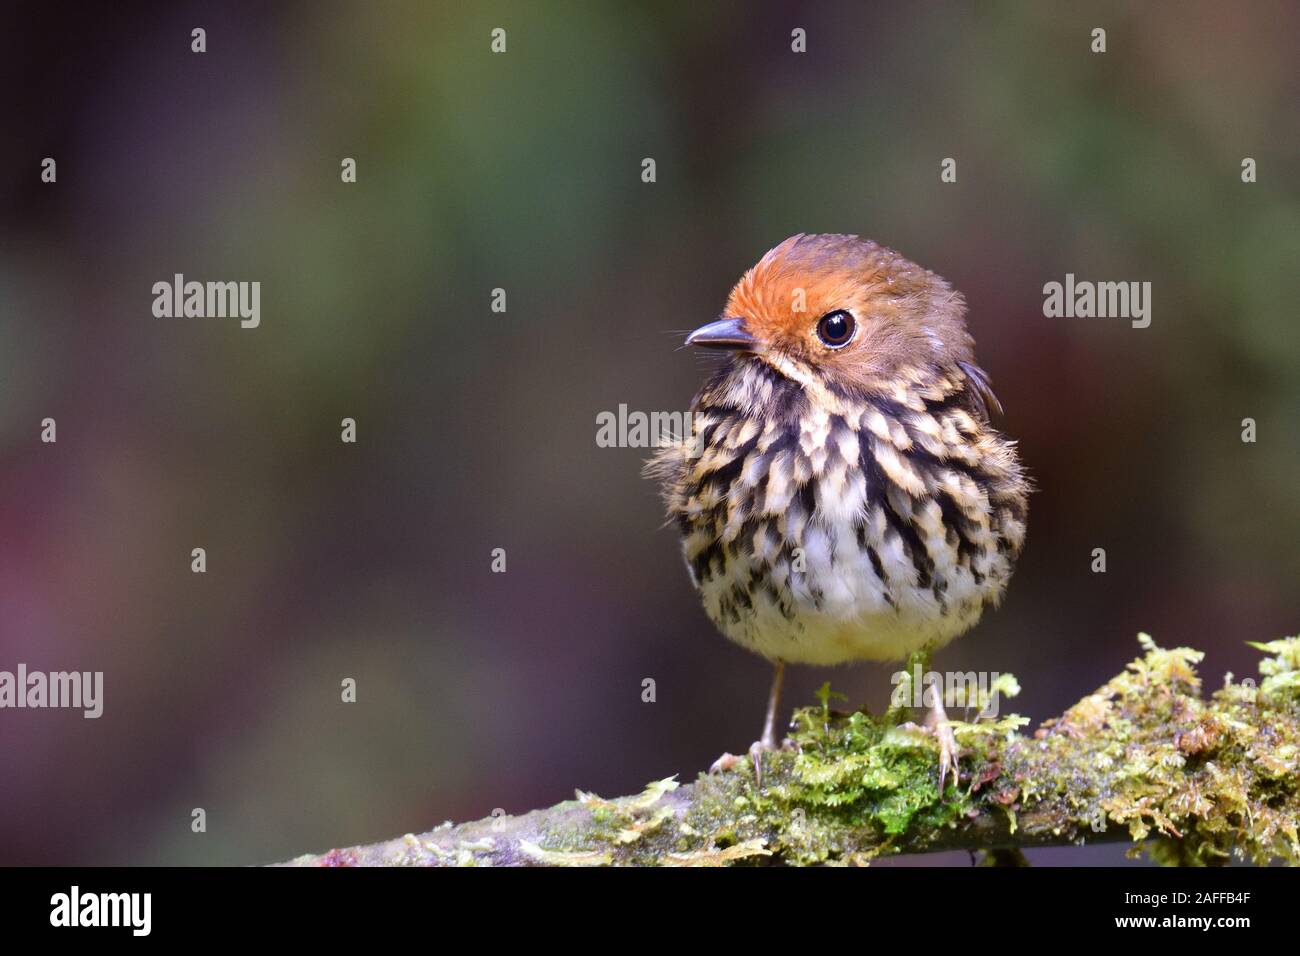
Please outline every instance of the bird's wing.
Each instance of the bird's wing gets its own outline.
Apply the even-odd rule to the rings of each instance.
[[[999,415],[1003,414],[1003,408],[992,387],[990,378],[984,370],[970,362],[958,361],[958,365],[968,382],[968,390],[974,407],[986,422],[990,420],[990,411],[994,411]]]

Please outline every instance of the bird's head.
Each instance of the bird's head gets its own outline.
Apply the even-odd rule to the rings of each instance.
[[[732,289],[722,318],[696,330],[687,338],[687,344],[734,351],[743,360],[762,360],[789,378],[871,391],[885,387],[901,368],[949,367],[972,360],[973,344],[965,324],[963,298],[943,279],[876,243],[849,235],[800,235],[789,238],[768,252]]]

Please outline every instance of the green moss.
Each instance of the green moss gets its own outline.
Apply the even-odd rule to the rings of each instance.
[[[1261,646],[1277,656],[1260,664],[1266,679],[1258,691],[1251,682],[1235,683],[1230,679],[1207,701],[1200,696],[1201,683],[1195,668],[1204,655],[1189,648],[1159,649],[1147,635],[1140,635],[1146,654],[1130,664],[1125,672],[1039,730],[1032,739],[1007,749],[1005,768],[1020,782],[1021,801],[1062,805],[1069,813],[1061,823],[1082,833],[1115,824],[1127,827],[1132,839],[1163,863],[1217,864],[1235,857],[1261,864],[1277,860],[1295,864],[1300,858],[1296,827],[1300,814],[1297,774],[1300,769],[1300,726],[1297,722],[1295,689],[1300,639],[1292,638]]]
[[[763,756],[761,789],[747,760],[727,774],[706,776],[679,792],[675,779],[657,781],[638,796],[609,801],[579,792],[577,802],[553,808],[554,821],[522,850],[531,862],[563,864],[753,865],[776,859],[788,864],[865,863],[883,853],[967,846],[988,849],[991,863],[1018,862],[1000,847],[1087,840],[1105,831],[1125,830],[1135,849],[1163,863],[1207,866],[1238,858],[1257,863],[1300,861],[1300,637],[1256,646],[1271,656],[1261,664],[1262,685],[1228,679],[1223,688],[1205,700],[1196,668],[1203,654],[1189,648],[1160,649],[1147,635],[1139,635],[1144,652],[1118,676],[1028,736],[1019,730],[1028,721],[1017,716],[973,723],[951,722],[960,750],[961,779],[938,792],[938,748],[934,736],[902,722],[903,714],[835,713],[830,703],[839,696],[823,685],[816,706],[795,711],[788,751]],[[995,689],[1007,697],[1019,690],[1008,674]]]

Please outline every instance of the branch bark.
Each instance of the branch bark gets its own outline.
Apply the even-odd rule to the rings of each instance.
[[[515,817],[487,818],[375,843],[298,857],[284,866],[334,866],[557,865],[584,866],[614,865],[620,854],[595,822],[587,802],[572,800]],[[918,830],[902,834],[887,845],[897,853],[920,853],[953,850],[984,851],[1010,847],[1023,848],[1130,840],[1127,830],[1118,826],[1080,836],[1075,829],[1059,830],[1060,811],[1044,807],[1022,814],[1016,834],[1012,833],[1007,815],[982,814],[951,828],[938,831]],[[701,852],[666,850],[655,855],[660,865],[718,865],[746,859],[781,858],[763,849],[779,841],[775,831],[768,836]],[[717,788],[718,783],[705,779],[663,795],[655,808],[669,811],[679,825],[688,818],[701,792]],[[631,807],[645,798],[642,794],[608,802],[635,817]],[[559,836],[574,850],[545,850],[544,846]],[[707,794],[709,804],[716,802],[717,793]]]
[[[1018,731],[1023,718],[951,725],[962,749],[960,781],[938,794],[936,745],[928,735],[899,724],[895,715],[836,714],[824,687],[820,706],[796,711],[789,751],[765,756],[762,787],[756,787],[751,763],[680,786],[672,778],[650,784],[642,794],[607,800],[579,791],[577,799],[515,817],[489,818],[377,843],[298,857],[287,865],[334,866],[553,865],[557,866],[865,863],[882,854],[951,850],[992,851],[1128,840],[1166,863],[1217,864],[1236,857],[1259,863],[1300,861],[1300,638],[1256,646],[1277,656],[1261,663],[1262,683],[1228,681],[1207,701],[1194,668],[1203,655],[1188,648],[1161,649],[1143,635],[1145,654],[1113,680],[1028,736]]]

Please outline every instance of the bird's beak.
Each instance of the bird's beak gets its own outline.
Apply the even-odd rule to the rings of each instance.
[[[751,350],[757,342],[745,326],[743,318],[732,318],[728,317],[712,322],[696,329],[687,336],[685,344],[718,349],[737,350]]]

